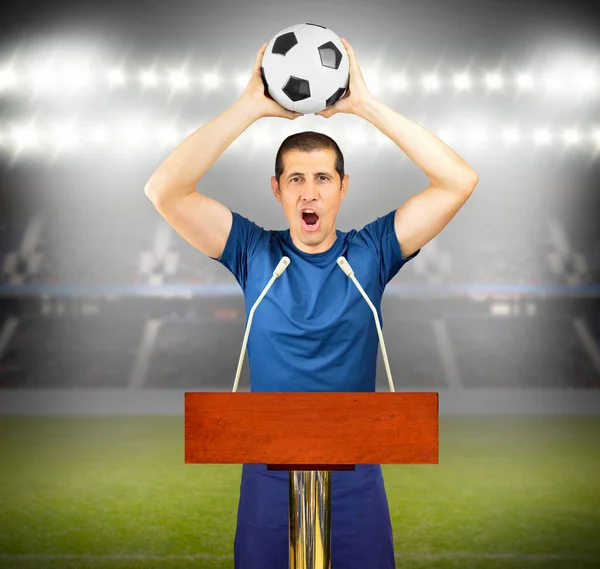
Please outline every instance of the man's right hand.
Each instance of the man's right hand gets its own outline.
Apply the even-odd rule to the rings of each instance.
[[[267,44],[266,42],[258,51],[255,64],[251,78],[242,96],[242,99],[248,100],[253,107],[261,117],[277,117],[286,118],[292,120],[304,114],[293,112],[286,109],[273,99],[265,95],[265,87],[262,78],[261,72],[262,60]]]

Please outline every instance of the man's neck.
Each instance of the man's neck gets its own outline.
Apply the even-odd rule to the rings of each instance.
[[[334,227],[331,233],[324,241],[319,244],[315,246],[310,246],[305,244],[297,238],[290,231],[291,238],[294,244],[297,248],[303,252],[310,254],[316,254],[325,252],[329,250],[334,244],[337,239],[337,233]]]

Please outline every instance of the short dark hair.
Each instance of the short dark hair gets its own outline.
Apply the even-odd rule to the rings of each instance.
[[[344,157],[337,143],[330,137],[322,133],[311,131],[303,131],[305,132],[296,133],[289,136],[284,140],[277,151],[275,163],[275,175],[279,184],[284,168],[283,163],[283,156],[287,151],[296,149],[302,151],[307,152],[315,150],[329,149],[334,150],[336,155],[335,164],[335,169],[339,175],[342,181],[344,177]]]

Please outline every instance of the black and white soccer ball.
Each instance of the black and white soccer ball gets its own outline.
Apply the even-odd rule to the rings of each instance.
[[[292,26],[281,31],[270,40],[263,56],[261,70],[266,93],[288,110],[306,114],[319,112],[332,105],[344,95],[349,82],[349,60],[347,52],[340,39],[333,31],[323,26],[307,23]]]

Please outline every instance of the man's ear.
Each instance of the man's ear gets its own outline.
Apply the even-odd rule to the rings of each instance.
[[[281,195],[279,185],[276,177],[272,175],[271,179],[271,183],[272,191],[277,201],[281,202]]]
[[[340,190],[341,192],[341,200],[343,200],[346,194],[348,188],[349,180],[349,175],[345,174],[342,182]]]

